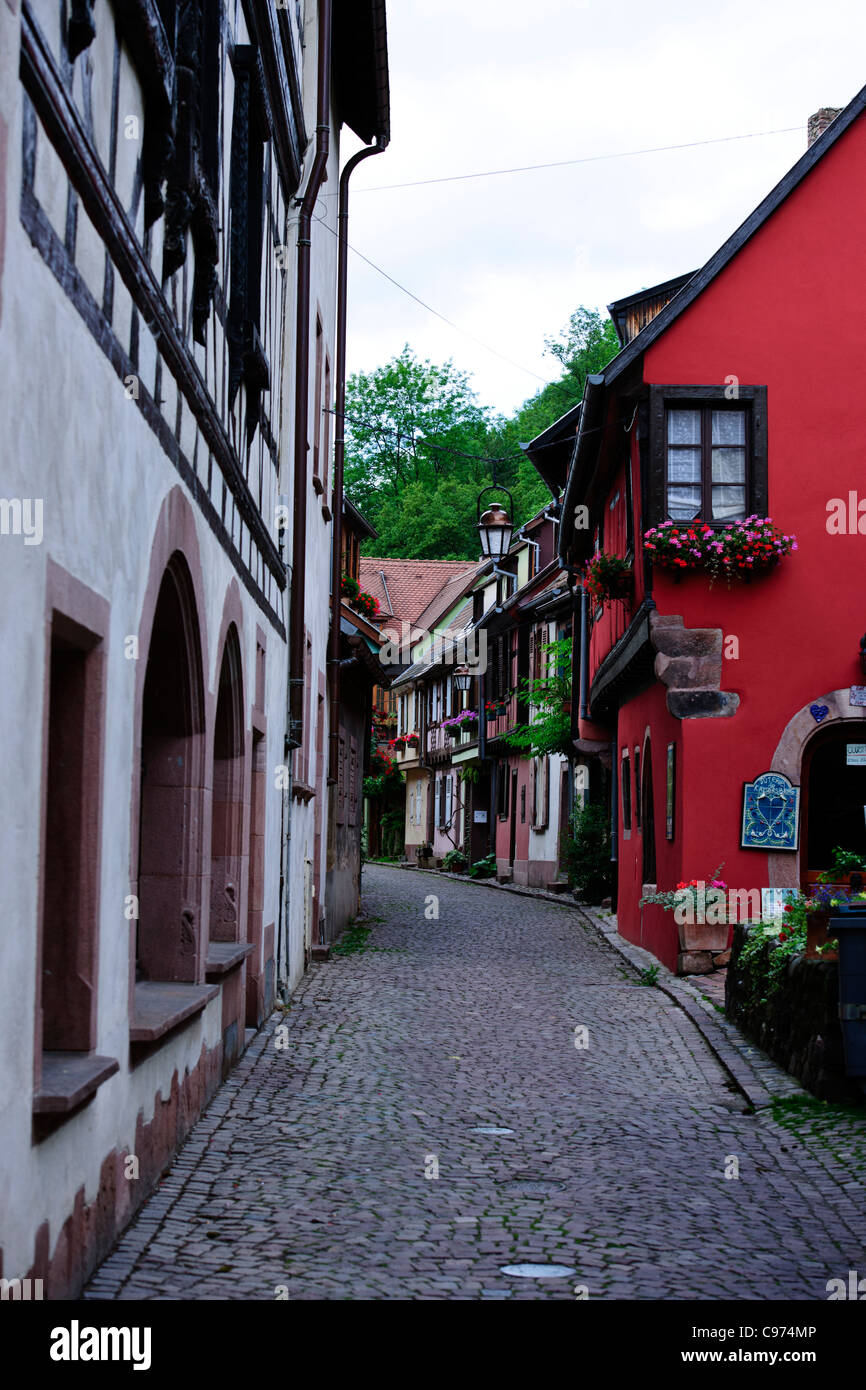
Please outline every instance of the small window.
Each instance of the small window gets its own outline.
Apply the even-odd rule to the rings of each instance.
[[[623,832],[630,832],[632,825],[632,797],[630,761],[627,751],[624,751],[621,764],[621,796]]]
[[[546,755],[533,759],[533,828],[539,830],[547,827],[549,810],[549,759]]]
[[[634,802],[635,824],[637,830],[641,830],[641,757],[639,748],[636,747],[634,751]]]

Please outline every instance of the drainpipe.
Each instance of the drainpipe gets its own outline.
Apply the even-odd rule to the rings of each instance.
[[[307,479],[311,254],[311,221],[319,192],[325,177],[330,145],[330,123],[332,0],[319,0],[318,12],[317,117],[314,161],[300,208],[298,227],[298,243],[295,390],[293,541],[290,603],[292,623],[290,653],[290,728],[294,739],[300,744],[303,718],[305,635],[305,560],[307,517]]]
[[[345,445],[346,358],[347,318],[348,246],[347,240],[349,193],[349,180],[356,166],[365,159],[384,152],[388,140],[377,137],[376,143],[357,152],[347,163],[340,177],[338,221],[338,278],[337,301],[335,430],[333,487],[332,572],[331,584],[333,609],[329,643],[329,765],[328,780],[332,784],[336,783],[338,768],[340,695],[340,612],[343,488]]]
[[[580,619],[580,717],[587,720],[589,716],[588,703],[588,597],[585,585],[581,582]]]
[[[611,849],[610,858],[613,868],[611,899],[612,910],[616,910],[618,882],[618,797],[619,793],[618,782],[618,749],[616,737],[611,742]]]

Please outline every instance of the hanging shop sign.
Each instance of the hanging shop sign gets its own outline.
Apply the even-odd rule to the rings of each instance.
[[[744,784],[742,816],[741,847],[768,850],[786,850],[795,851],[798,847],[800,788],[793,786],[783,774],[768,772]]]

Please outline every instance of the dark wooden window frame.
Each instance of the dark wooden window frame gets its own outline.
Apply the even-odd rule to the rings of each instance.
[[[631,761],[628,749],[623,749],[621,757],[621,771],[620,775],[621,793],[622,825],[624,837],[630,837],[632,826],[632,794]]]
[[[650,390],[650,477],[648,526],[657,525],[669,519],[667,508],[667,409],[681,407],[703,408],[707,410],[734,409],[746,410],[746,491],[745,514],[767,515],[768,506],[768,458],[767,389],[764,385],[737,385],[737,398],[729,399],[730,386],[721,385],[651,385]],[[710,462],[710,447],[706,430],[702,430],[702,512],[695,520],[718,528],[726,522],[704,517]]]

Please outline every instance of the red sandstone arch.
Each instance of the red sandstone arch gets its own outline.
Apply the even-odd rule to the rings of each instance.
[[[179,486],[165,497],[155,530],[139,628],[134,711],[135,738],[131,795],[131,892],[138,896],[138,920],[131,922],[131,989],[136,979],[196,981],[203,979],[202,940],[203,871],[202,834],[205,800],[205,704],[203,672],[207,669],[206,649],[198,615],[204,611],[202,573],[193,510]]]
[[[800,785],[804,756],[813,740],[824,731],[835,726],[866,720],[866,707],[850,705],[850,688],[842,688],[822,695],[800,709],[786,725],[775,751],[770,767],[771,771],[784,774],[793,785]],[[799,888],[801,856],[804,851],[801,834],[798,852],[771,852],[767,854],[768,882],[771,887],[788,888]],[[816,706],[826,706],[827,713],[820,722],[816,721],[811,711]]]
[[[216,704],[213,733],[212,811],[209,936],[212,941],[235,941],[241,937],[241,893],[244,876],[243,871],[244,818],[246,773],[242,660],[237,627],[231,621],[226,634],[216,688]]]

